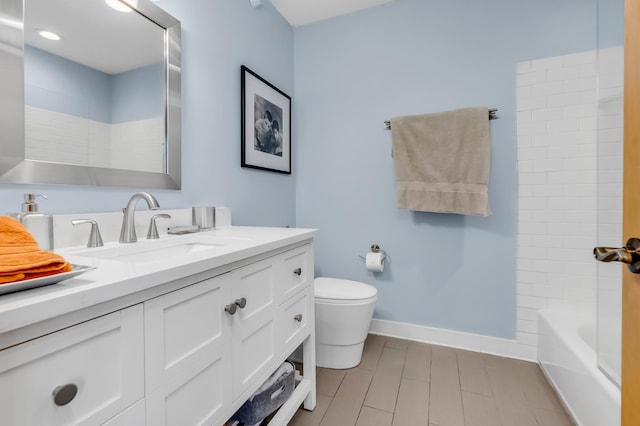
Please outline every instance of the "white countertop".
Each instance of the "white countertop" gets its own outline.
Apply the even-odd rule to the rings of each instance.
[[[69,262],[76,265],[92,266],[96,268],[75,277],[55,284],[8,294],[0,295],[0,333],[13,330],[136,293],[163,284],[219,267],[313,238],[317,231],[312,229],[251,227],[230,227],[185,235],[164,235],[156,240],[147,240],[139,236],[138,242],[129,244],[105,243],[104,247],[89,249],[83,246],[56,250]],[[199,247],[208,244],[204,249],[187,254],[140,261],[119,260],[87,256],[102,251],[112,251],[117,247],[138,252],[164,245],[174,245],[180,243],[190,243]]]

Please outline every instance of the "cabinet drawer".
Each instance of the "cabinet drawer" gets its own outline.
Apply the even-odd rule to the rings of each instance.
[[[140,304],[4,350],[0,352],[0,409],[2,424],[13,425],[100,425],[143,397],[144,389],[143,310]]]
[[[280,294],[279,303],[283,302],[307,285],[313,280],[313,253],[310,245],[305,245],[282,254],[281,276],[279,278]]]
[[[279,341],[283,343],[284,347],[287,351],[295,349],[308,334],[310,324],[314,324],[312,319],[313,313],[313,301],[312,288],[310,287],[293,297],[281,306],[279,314],[279,325],[278,329],[281,334]]]

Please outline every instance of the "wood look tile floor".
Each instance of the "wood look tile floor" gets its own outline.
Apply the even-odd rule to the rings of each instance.
[[[366,340],[361,365],[348,370],[317,369],[317,404],[314,411],[298,410],[289,426],[397,426],[401,425],[438,426],[570,426],[574,424],[536,363],[529,362],[370,334]]]

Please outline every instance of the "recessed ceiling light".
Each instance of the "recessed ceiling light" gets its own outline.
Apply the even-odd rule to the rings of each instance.
[[[57,34],[53,32],[46,30],[39,29],[35,31],[42,37],[49,40],[57,41],[61,39],[61,37]]]
[[[106,3],[112,8],[120,12],[126,12],[124,13],[132,12],[132,9],[123,3],[117,0],[105,0]]]

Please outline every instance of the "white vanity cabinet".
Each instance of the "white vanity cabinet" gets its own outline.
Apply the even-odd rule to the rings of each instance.
[[[272,243],[216,262],[201,258],[178,273],[171,269],[129,279],[130,270],[123,269],[123,277],[112,284],[131,290],[95,304],[21,327],[6,328],[0,339],[0,425],[40,426],[57,425],[156,426],[223,425],[299,345],[303,344],[304,375],[291,396],[270,423],[276,426],[285,426],[302,403],[307,410],[315,407],[315,348],[313,286],[313,246],[309,231],[286,230],[304,236],[290,243]],[[76,292],[79,301],[85,304],[87,295],[77,285],[67,287],[66,292]],[[0,299],[0,317],[11,308],[11,299]],[[26,306],[38,306],[35,299],[19,299]],[[16,315],[5,317],[17,324],[23,311],[16,311]],[[90,290],[96,288],[96,281],[86,280]],[[70,299],[60,299],[68,306]],[[145,280],[154,280],[151,286]]]
[[[214,424],[223,424],[237,409],[311,332],[313,301],[309,296],[312,289],[309,272],[300,273],[312,265],[313,255],[311,245],[306,245],[234,269],[229,272],[152,299],[145,302],[145,350],[146,354],[147,424],[160,426]]]
[[[0,425],[37,426],[82,424],[99,426],[144,397],[143,305],[137,305],[62,330],[22,344],[0,351]]]

